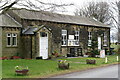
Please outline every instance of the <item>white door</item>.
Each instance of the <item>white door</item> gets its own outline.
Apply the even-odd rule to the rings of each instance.
[[[101,37],[98,37],[98,49],[101,50]]]
[[[40,47],[40,55],[38,56],[42,56],[42,59],[47,59],[48,57],[48,37],[47,33],[43,32],[41,33],[40,34],[40,40],[39,38],[40,42],[40,45],[39,43]]]

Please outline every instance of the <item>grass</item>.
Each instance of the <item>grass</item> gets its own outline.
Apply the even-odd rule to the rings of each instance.
[[[108,56],[108,60],[109,59],[107,64],[104,63],[104,59],[102,58],[71,58],[63,59],[62,60],[67,60],[70,64],[70,69],[66,70],[62,70],[57,68],[57,61],[61,59],[51,60],[26,60],[22,59],[16,60],[3,60],[2,63],[2,77],[5,78],[34,78],[47,77],[53,75],[67,73],[80,70],[83,70],[91,68],[99,67],[101,66],[110,64],[117,63],[116,58],[117,55],[111,55],[113,56]],[[29,70],[29,75],[25,76],[16,76],[15,73],[15,66],[20,66],[18,65],[23,66],[28,66],[30,71]],[[86,59],[95,59],[97,62],[98,63],[94,65],[86,64]]]

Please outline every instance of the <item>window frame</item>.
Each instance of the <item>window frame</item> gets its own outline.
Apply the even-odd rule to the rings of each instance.
[[[105,32],[104,31],[103,42],[103,46],[108,46],[107,41],[108,41],[107,37],[107,33]]]
[[[11,47],[12,46],[11,41],[12,41],[12,37],[11,33],[7,33],[6,36],[7,34],[6,39],[6,41],[7,47]],[[8,45],[8,38],[10,38],[10,45]],[[10,36],[9,37],[9,35],[10,35]]]
[[[88,31],[88,46],[92,46],[92,32],[90,31]]]
[[[74,38],[75,42],[74,43],[75,45],[73,46],[79,46],[79,41],[80,37],[79,34],[80,36],[80,31],[76,30],[75,33]],[[76,42],[78,42],[78,45],[76,45]],[[76,38],[76,39],[75,40],[75,38]]]
[[[63,30],[61,31],[62,39],[62,43],[61,42],[62,46],[67,46],[67,30]],[[64,43],[65,41],[65,44],[63,44]]]
[[[80,32],[79,31],[75,31],[74,39],[78,41],[79,41],[79,34]],[[75,39],[76,36],[77,39]],[[76,35],[76,33],[77,33],[77,34]]]
[[[6,34],[6,45],[7,47],[17,47],[18,44],[17,44],[17,40],[19,39],[17,38],[18,34],[17,33],[8,33]],[[10,45],[8,45],[8,38],[10,38]],[[14,39],[13,38],[15,38],[16,39],[15,42],[13,42]],[[16,43],[14,44],[14,43]]]
[[[77,31],[73,31],[75,32],[73,36],[74,36],[74,39],[68,39],[68,46],[79,46],[79,34],[80,32],[76,30]]]
[[[12,46],[17,46],[17,35],[16,33],[12,33]],[[15,41],[16,45],[14,45],[13,38],[15,38],[16,39],[16,43]],[[14,34],[15,34],[15,35],[14,36]]]

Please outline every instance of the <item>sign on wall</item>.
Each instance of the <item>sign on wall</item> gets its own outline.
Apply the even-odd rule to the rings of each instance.
[[[69,35],[69,39],[73,39],[74,41],[74,35]]]

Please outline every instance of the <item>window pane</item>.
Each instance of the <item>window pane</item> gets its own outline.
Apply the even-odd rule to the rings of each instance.
[[[75,35],[79,36],[77,35],[79,35],[79,31],[75,31]]]
[[[66,45],[66,41],[62,41],[62,45]]]
[[[13,44],[11,45],[16,45],[16,39],[18,38],[14,37],[13,38]]]
[[[62,30],[62,45],[67,45],[67,30]]]
[[[43,32],[40,32],[41,37],[47,37],[47,33]]]
[[[104,32],[104,46],[107,46],[107,34],[108,33]]]
[[[17,45],[17,34],[12,34],[12,45],[15,46]]]
[[[64,40],[66,40],[66,38],[68,37],[64,36]]]
[[[79,41],[79,31],[75,31],[75,38],[74,39],[78,41]],[[75,44],[76,44],[76,43],[75,42]]]
[[[88,40],[88,46],[91,46],[92,40]]]
[[[91,46],[92,40],[92,32],[88,32],[88,46]]]
[[[62,35],[67,35],[67,30],[62,30]]]
[[[11,33],[7,34],[7,46],[11,46],[11,34],[9,34]]]
[[[10,45],[11,40],[11,37],[7,37],[7,45],[10,46],[11,44]]]
[[[79,36],[75,36],[75,40],[79,40]]]

